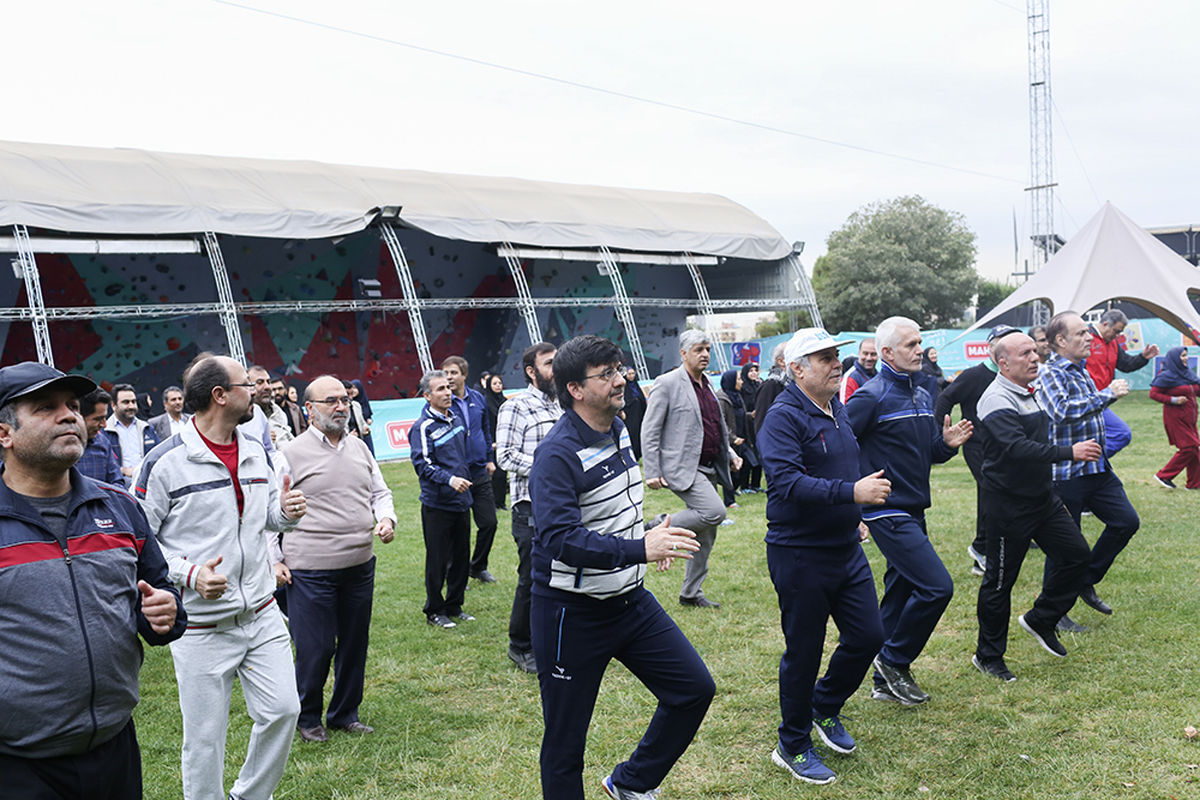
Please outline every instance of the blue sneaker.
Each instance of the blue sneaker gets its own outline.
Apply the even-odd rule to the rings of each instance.
[[[662,787],[658,787],[647,792],[638,792],[618,787],[613,783],[611,774],[602,779],[602,787],[608,796],[616,800],[657,800]]]
[[[772,760],[775,764],[788,771],[797,779],[805,782],[817,784],[828,784],[836,780],[836,774],[825,765],[818,751],[813,747],[798,755],[790,756],[783,751],[781,745],[772,751]]]
[[[820,716],[814,709],[813,716],[813,727],[826,745],[836,752],[843,754],[850,754],[854,752],[856,747],[855,741],[846,730],[840,719],[837,715],[825,717]]]

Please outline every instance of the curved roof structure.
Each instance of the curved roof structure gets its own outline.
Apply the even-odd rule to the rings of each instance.
[[[448,239],[559,248],[609,248],[629,251],[691,253],[759,260],[778,260],[790,254],[792,248],[772,226],[746,208],[718,195],[655,191],[294,161],[173,154],[137,150],[0,142],[0,225],[18,224],[72,233],[142,235],[214,233],[270,238],[305,239],[341,236],[364,229],[385,207],[400,207],[399,221]]]

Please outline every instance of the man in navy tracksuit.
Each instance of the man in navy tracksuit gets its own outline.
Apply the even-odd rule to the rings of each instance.
[[[698,549],[693,532],[663,523],[645,531],[642,512],[643,482],[625,425],[617,417],[624,404],[624,380],[619,347],[597,336],[581,336],[564,343],[554,358],[554,375],[559,401],[565,410],[535,451],[530,480],[533,525],[531,613],[533,649],[537,663],[544,718],[544,734],[540,758],[543,797],[547,800],[583,800],[583,755],[591,714],[605,669],[613,658],[621,662],[651,690],[658,700],[656,712],[633,754],[601,781],[606,794],[619,800],[648,800],[693,739],[715,692],[714,683],[698,653],[642,583],[647,563],[658,562],[660,571]]]
[[[1031,390],[1039,366],[1034,340],[1018,331],[997,342],[992,353],[1001,372],[979,398],[978,412],[983,451],[980,491],[980,516],[986,540],[986,567],[978,598],[979,637],[972,663],[984,673],[1009,683],[1016,680],[1004,661],[1013,588],[1031,540],[1036,540],[1048,556],[1043,588],[1030,610],[1019,617],[1019,623],[1051,654],[1062,658],[1068,653],[1055,636],[1055,624],[1071,609],[1087,578],[1090,550],[1076,523],[1052,488],[1051,464],[1064,461],[1098,461],[1104,450],[1093,438],[1067,445],[1050,442],[1049,417]]]
[[[966,419],[951,427],[947,416],[940,426],[934,417],[930,395],[922,388],[913,384],[911,377],[921,369],[921,336],[918,324],[904,317],[890,317],[880,324],[875,337],[881,360],[878,376],[848,398],[846,411],[860,446],[860,474],[869,474],[882,469],[893,490],[883,507],[864,511],[863,518],[887,563],[880,608],[886,640],[875,662],[876,671],[873,698],[915,705],[930,699],[911,676],[910,665],[919,655],[953,596],[953,581],[928,539],[923,511],[930,506],[930,465],[947,461],[971,435],[974,426]]]
[[[872,573],[860,543],[866,532],[861,520],[859,503],[882,504],[891,489],[881,470],[860,479],[859,448],[841,402],[837,398],[842,371],[836,347],[852,342],[835,342],[822,328],[798,330],[784,349],[787,367],[794,379],[770,407],[758,440],[768,482],[766,559],[778,597],[786,648],[779,667],[780,708],[779,743],[771,759],[798,779],[812,783],[831,783],[837,775],[824,764],[812,741],[813,722],[820,737],[835,752],[851,754],[857,746],[838,718],[843,704],[858,687],[884,639]],[[841,636],[824,677],[817,681],[828,617],[832,616]]]
[[[456,628],[457,621],[473,621],[473,617],[462,610],[468,577],[471,489],[466,424],[451,411],[452,391],[443,371],[430,371],[421,378],[420,389],[428,402],[409,434],[411,461],[419,479],[423,536],[426,548],[425,579],[427,598],[423,609],[429,624],[445,629]],[[443,584],[447,591],[443,598]]]

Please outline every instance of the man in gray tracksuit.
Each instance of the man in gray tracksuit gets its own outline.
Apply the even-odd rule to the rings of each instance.
[[[288,632],[273,596],[277,583],[269,557],[267,530],[289,530],[306,511],[302,493],[288,490],[291,479],[285,478],[281,492],[263,446],[236,428],[250,415],[252,392],[246,369],[231,358],[209,356],[196,363],[187,374],[184,397],[196,412],[189,427],[154,448],[145,458],[135,484],[135,493],[166,557],[170,578],[181,587],[189,622],[185,635],[171,645],[183,719],[182,781],[186,800],[268,800],[283,774],[300,710]],[[222,785],[229,696],[234,675],[240,679],[249,715],[254,720],[246,760],[228,795]]]

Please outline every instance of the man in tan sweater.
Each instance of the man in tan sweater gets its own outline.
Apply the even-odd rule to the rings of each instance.
[[[396,515],[391,494],[372,455],[360,438],[346,434],[351,401],[340,379],[325,375],[311,382],[304,395],[311,427],[284,446],[276,468],[281,475],[291,475],[292,487],[304,491],[309,513],[282,539],[283,573],[288,582],[287,595],[291,632],[296,650],[296,680],[302,706],[297,726],[302,740],[313,742],[328,741],[327,727],[360,735],[374,730],[358,720],[358,707],[362,701],[374,581],[373,535],[385,543],[393,540]],[[334,689],[322,726],[323,689],[332,659],[334,663]]]

